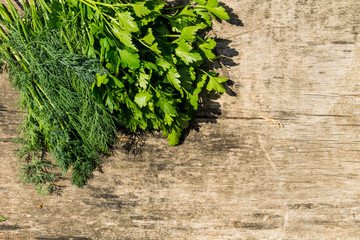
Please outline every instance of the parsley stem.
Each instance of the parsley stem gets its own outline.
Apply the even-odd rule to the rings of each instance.
[[[199,69],[199,70],[208,76],[212,76],[211,75],[202,69]]]
[[[80,0],[81,2],[93,9],[97,11],[99,14],[104,20],[107,24],[110,24],[99,9],[98,8],[96,5],[96,2],[95,2],[88,0]],[[85,1],[89,1],[93,3],[95,5],[92,5]]]
[[[207,42],[205,40],[197,35],[196,38],[202,42],[202,43]],[[200,47],[201,47],[201,46],[200,45]]]
[[[149,46],[146,44],[140,39],[135,36],[133,36],[134,38],[135,39],[140,42],[140,43],[146,47],[150,50],[157,55],[161,55],[150,48],[152,47],[150,46]]]
[[[132,7],[132,4],[108,4],[100,2],[93,1],[89,0],[84,0],[88,2],[88,3],[92,3],[94,5],[100,5],[113,8],[114,7]],[[82,2],[84,2],[83,0]]]
[[[173,35],[175,34],[165,34],[167,35],[163,35],[163,37],[180,37],[180,34],[176,35],[177,34]]]
[[[164,8],[166,10],[170,10],[183,8],[187,6],[188,5],[181,5],[183,6],[178,6],[174,7]]]

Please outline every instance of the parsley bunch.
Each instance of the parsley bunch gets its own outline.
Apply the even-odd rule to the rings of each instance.
[[[43,152],[49,150],[64,174],[72,167],[72,182],[78,186],[84,185],[94,169],[100,153],[107,153],[114,143],[116,131],[120,127],[133,131],[140,130],[151,131],[160,130],[169,141],[169,145],[177,145],[183,131],[188,125],[198,107],[199,95],[204,89],[221,93],[226,92],[222,84],[226,79],[202,68],[203,63],[217,58],[212,51],[216,45],[215,39],[201,37],[207,29],[211,27],[213,20],[227,20],[229,16],[216,0],[195,0],[184,6],[172,7],[160,0],[104,0],[100,1],[86,0],[34,0],[23,2],[24,14],[20,16],[11,2],[8,0],[8,8],[0,4],[0,13],[4,29],[0,29],[1,46],[0,51],[1,57],[9,64],[13,86],[21,91],[21,103],[27,115],[22,126],[23,135],[21,157],[27,159],[23,172],[25,181],[36,183],[42,192],[43,186],[52,186],[57,176],[49,170],[55,165],[45,160]]]

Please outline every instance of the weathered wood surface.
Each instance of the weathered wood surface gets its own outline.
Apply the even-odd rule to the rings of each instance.
[[[17,162],[12,153],[18,146],[10,141],[19,134],[16,130],[22,116],[14,106],[17,96],[8,84],[7,75],[1,75],[0,106],[0,215],[9,218],[0,224],[0,239],[7,239],[197,239],[359,239],[360,233],[360,103],[360,47],[358,36],[360,29],[360,2],[356,0],[331,1],[325,0],[276,0],[229,0],[225,2],[241,20],[244,26],[234,25],[238,20],[216,24],[212,35],[222,39],[217,52],[230,58],[223,63],[228,66],[223,72],[229,74],[234,83],[230,88],[235,94],[226,94],[217,100],[206,103],[206,109],[198,114],[199,131],[192,130],[182,145],[177,147],[168,147],[165,140],[156,136],[148,139],[141,155],[127,155],[119,147],[114,155],[104,161],[102,174],[98,172],[85,188],[79,189],[64,181],[64,188],[61,196],[38,196],[31,186],[24,186],[17,179]],[[283,123],[285,128],[278,128],[276,122],[270,122],[269,117]],[[221,112],[217,119],[212,118],[212,111]],[[44,203],[42,210],[35,207],[40,203]]]

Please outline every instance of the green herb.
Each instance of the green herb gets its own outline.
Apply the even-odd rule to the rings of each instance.
[[[11,62],[9,58],[7,62],[13,65],[11,69],[11,78],[13,86],[21,91],[21,103],[27,114],[21,127],[24,137],[23,146],[20,150],[20,156],[27,160],[27,164],[22,167],[25,182],[33,182],[37,184],[39,192],[51,190],[54,186],[50,184],[56,179],[56,175],[48,171],[55,166],[51,163],[45,160],[44,150],[49,150],[64,174],[72,166],[72,182],[78,186],[82,186],[90,176],[98,160],[99,153],[107,153],[113,143],[117,132],[115,124],[115,118],[102,107],[95,99],[91,91],[91,84],[96,81],[95,73],[107,73],[95,60],[80,56],[67,53],[62,50],[59,39],[61,35],[48,31],[39,33],[28,41],[22,41],[20,35],[13,31],[9,43],[13,50],[21,54],[25,67],[16,66],[16,62]]]
[[[155,0],[142,0],[114,1],[71,0],[67,1],[43,0],[24,2],[24,13],[21,17],[9,0],[7,8],[0,4],[0,13],[5,30],[0,29],[1,46],[0,51],[2,58],[9,66],[13,86],[21,92],[21,103],[27,114],[22,126],[22,147],[19,152],[21,159],[25,159],[27,163],[23,167],[23,177],[25,182],[32,182],[36,184],[39,192],[45,193],[53,189],[58,176],[52,169],[57,165],[65,173],[72,167],[72,182],[78,186],[84,185],[99,161],[99,154],[108,152],[115,140],[118,128],[125,128],[134,132],[139,130],[152,131],[159,130],[166,136],[170,145],[178,144],[183,130],[187,128],[189,123],[198,107],[199,95],[204,90],[222,93],[226,91],[222,85],[227,79],[218,76],[215,72],[203,70],[202,66],[205,61],[212,61],[217,58],[212,51],[216,45],[215,39],[202,37],[212,23],[212,19],[226,20],[229,18],[223,7],[219,6],[217,0],[196,0],[184,6],[172,7],[163,1]],[[44,158],[46,150],[51,153],[57,164],[50,162]]]
[[[0,222],[6,221],[8,219],[2,216],[0,216]]]

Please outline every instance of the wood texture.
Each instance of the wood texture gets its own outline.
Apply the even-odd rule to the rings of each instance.
[[[360,2],[356,0],[331,1],[325,0],[276,0],[228,0],[225,7],[234,14],[229,22],[217,23],[211,35],[219,39],[218,54],[224,55],[223,65],[216,63],[221,73],[229,76],[233,82],[227,93],[215,100],[208,99],[197,116],[198,131],[192,129],[182,145],[175,147],[168,147],[165,140],[158,136],[148,137],[140,155],[128,155],[119,147],[112,156],[104,160],[103,173],[97,172],[87,186],[81,189],[71,186],[68,181],[63,181],[64,188],[61,196],[38,196],[31,186],[25,186],[17,180],[17,163],[13,151],[18,147],[11,140],[19,135],[16,129],[21,121],[21,114],[15,104],[18,95],[10,88],[6,74],[0,76],[0,200],[0,215],[9,219],[0,224],[0,239],[227,239],[359,239],[360,225],[360,80],[360,44],[358,38],[360,27]],[[36,207],[43,202],[42,210]]]

